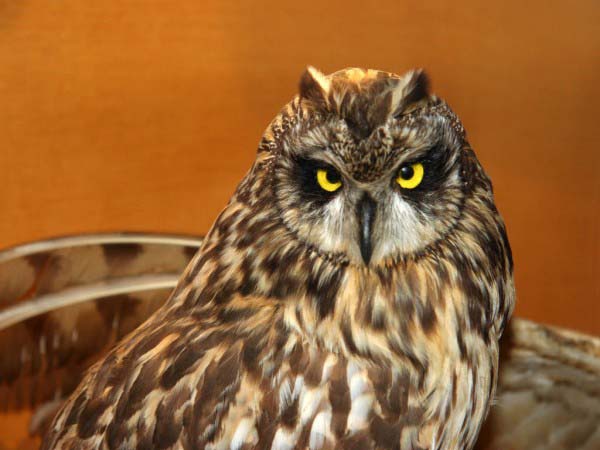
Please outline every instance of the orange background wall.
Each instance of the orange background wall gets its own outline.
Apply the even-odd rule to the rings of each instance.
[[[250,165],[263,128],[295,92],[299,75],[307,63],[329,72],[352,65],[402,72],[413,67],[425,67],[432,76],[434,91],[446,99],[463,120],[475,150],[494,181],[498,205],[506,220],[515,254],[520,316],[600,334],[599,147],[600,4],[597,0],[464,2],[352,1],[245,2],[182,0],[174,2],[147,0],[84,2],[77,0],[0,0],[0,247],[52,236],[90,231],[137,230],[203,234]]]

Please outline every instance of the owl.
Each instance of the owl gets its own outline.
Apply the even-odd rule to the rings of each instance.
[[[327,76],[309,67],[300,78],[299,93],[275,118],[262,136],[255,162],[212,227],[166,303],[87,372],[82,381],[54,418],[43,443],[43,449],[307,449],[472,449],[494,394],[498,371],[498,341],[511,314],[514,301],[513,264],[504,224],[495,206],[491,184],[468,143],[459,119],[442,100],[429,93],[428,77],[420,70],[401,76],[373,70],[347,69]]]

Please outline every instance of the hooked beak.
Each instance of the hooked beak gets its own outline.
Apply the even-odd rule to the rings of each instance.
[[[372,231],[376,210],[376,202],[366,193],[359,202],[357,206],[357,213],[360,230],[360,249],[362,257],[366,265],[368,265],[372,255]]]

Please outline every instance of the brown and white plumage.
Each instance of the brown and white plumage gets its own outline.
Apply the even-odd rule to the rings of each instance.
[[[52,341],[55,332],[63,330],[65,335],[80,334],[82,325],[94,328],[97,336],[105,336],[112,327],[113,319],[106,321],[90,319],[89,315],[102,316],[100,310],[119,308],[99,308],[98,303],[115,301],[114,297],[89,299],[87,279],[93,278],[91,291],[95,293],[97,282],[110,286],[116,279],[122,285],[123,260],[132,266],[145,268],[138,273],[143,276],[151,274],[165,275],[185,266],[186,256],[201,243],[201,239],[182,239],[176,236],[152,236],[136,234],[85,236],[38,243],[0,252],[0,292],[8,293],[16,281],[22,286],[21,294],[31,288],[33,281],[41,275],[39,265],[32,264],[42,255],[52,254],[53,263],[61,269],[44,273],[49,278],[69,279],[83,290],[82,303],[93,303],[96,307],[89,309],[86,320],[72,321],[73,311],[60,299],[47,312],[37,307],[37,299],[45,293],[34,293],[24,301],[32,301],[31,317],[40,317],[44,323],[50,320],[44,317],[52,313],[52,326],[26,328],[29,337],[26,341],[13,338],[23,326],[23,321],[7,326],[0,320],[0,347],[10,350],[4,352],[0,367],[1,410],[10,411],[29,406],[38,407],[39,402],[48,402],[51,407],[69,395],[82,378],[84,368],[101,354],[96,347],[78,339],[81,345],[75,353],[85,362],[79,365],[69,359],[52,356],[59,352],[70,355],[72,351],[63,351],[62,346],[72,345],[68,340],[60,341],[56,353],[51,347],[45,355],[53,360],[53,364],[19,364],[19,360],[6,364],[12,357],[25,351],[32,355],[40,349],[40,340]],[[499,382],[497,395],[477,445],[477,450],[528,450],[532,448],[576,450],[592,450],[600,447],[600,437],[596,426],[600,418],[600,339],[586,336],[513,318],[502,340]],[[139,304],[145,300],[139,291],[140,283],[128,276],[129,286],[122,294]],[[140,323],[146,319],[153,308],[127,308],[129,320]],[[50,411],[44,403],[34,416],[32,426],[38,430]],[[13,296],[10,307],[4,301],[0,306],[4,313],[19,304]],[[26,404],[14,402],[15,398],[27,399]],[[90,246],[95,257],[87,257]],[[58,263],[68,256],[70,263]],[[46,279],[46,285],[57,285]],[[102,351],[111,348],[107,342]],[[119,258],[105,256],[121,254]],[[57,386],[55,381],[66,380]],[[61,287],[55,294],[64,292]]]
[[[43,448],[344,448],[471,449],[493,396],[497,377],[498,342],[512,309],[514,297],[510,251],[503,224],[494,205],[490,183],[469,146],[459,120],[442,100],[428,94],[427,78],[419,71],[402,76],[350,68],[327,77],[310,68],[301,79],[300,93],[269,126],[259,147],[256,162],[207,236],[167,303],[92,368],[56,417]],[[425,177],[417,189],[397,187],[396,179],[417,163],[425,167]],[[315,187],[319,169],[336,175],[342,184],[327,193]]]
[[[496,400],[479,440],[477,450],[594,450],[600,448],[600,339],[555,327],[544,326],[521,320],[513,320],[502,343],[499,384]]]

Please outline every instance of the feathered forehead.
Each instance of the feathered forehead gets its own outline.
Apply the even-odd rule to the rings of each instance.
[[[412,71],[402,77],[386,72],[353,68],[345,69],[327,76],[323,74],[313,67],[309,67],[301,77],[299,99],[304,102],[306,107],[313,107],[319,112],[325,114],[334,114],[348,122],[355,131],[362,137],[368,136],[372,130],[386,122],[389,117],[402,115],[408,107],[427,101],[429,97],[429,81],[424,72],[420,70]]]
[[[399,155],[403,148],[416,148],[434,145],[440,137],[451,138],[456,144],[464,140],[464,131],[459,120],[443,101],[429,93],[429,81],[423,70],[414,70],[403,76],[380,71],[353,68],[340,71],[327,76],[309,66],[301,77],[298,96],[284,108],[267,129],[259,147],[258,160],[269,159],[276,154],[318,149],[327,149],[345,164],[347,169],[357,180],[366,181],[373,180],[382,174]]]

